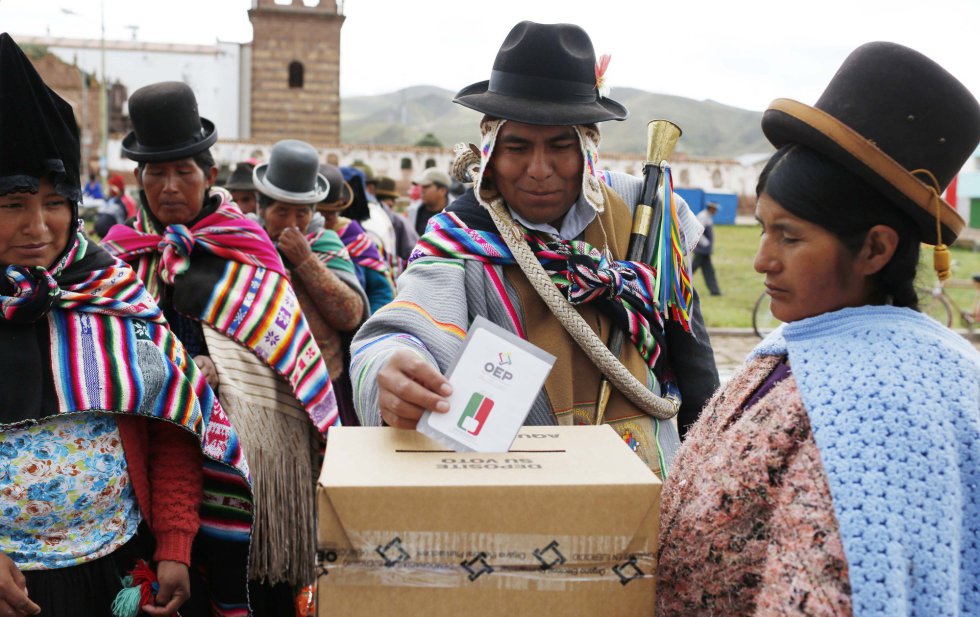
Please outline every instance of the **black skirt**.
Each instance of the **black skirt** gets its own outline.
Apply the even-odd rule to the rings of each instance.
[[[75,566],[48,570],[23,571],[30,599],[41,607],[41,615],[48,617],[112,617],[111,604],[122,587],[121,580],[134,566],[140,555],[138,535],[110,555]]]

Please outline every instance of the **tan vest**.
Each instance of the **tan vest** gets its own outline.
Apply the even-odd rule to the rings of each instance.
[[[559,424],[595,424],[600,372],[546,306],[517,265],[504,266],[504,274],[517,292],[524,316],[526,333],[530,342],[555,356],[557,360],[545,384],[545,390]],[[655,435],[656,423],[613,387],[605,415],[605,423],[612,425],[641,458],[659,475],[661,466]],[[617,194],[603,186],[607,206],[585,230],[584,242],[601,249],[606,243],[605,232],[611,253],[616,260],[623,260],[627,253],[632,220],[629,208]],[[642,357],[626,336],[619,360],[642,382],[653,388],[656,382]],[[609,342],[612,320],[589,304],[581,304],[576,309],[602,340]]]

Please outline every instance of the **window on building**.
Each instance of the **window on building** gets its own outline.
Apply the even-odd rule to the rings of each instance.
[[[436,163],[435,159],[432,158],[428,158],[425,162],[425,168],[427,169],[431,168],[436,167]]]
[[[721,171],[717,169],[715,169],[712,174],[712,182],[713,188],[722,188],[723,182]]]
[[[401,159],[400,169],[405,170],[411,170],[413,167],[412,160],[407,157]]]
[[[304,84],[304,67],[302,63],[298,61],[294,61],[289,64],[288,71],[289,88],[303,88]]]

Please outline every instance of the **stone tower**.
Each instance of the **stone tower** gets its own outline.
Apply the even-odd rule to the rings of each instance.
[[[340,34],[345,17],[338,10],[336,0],[254,0],[248,14],[253,27],[253,39],[251,49],[251,139],[271,143],[285,138],[301,139],[319,147],[339,145],[340,141],[340,103],[339,82]]]

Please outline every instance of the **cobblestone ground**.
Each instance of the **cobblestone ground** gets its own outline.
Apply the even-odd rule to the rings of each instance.
[[[760,340],[751,329],[736,329],[727,328],[709,330],[712,345],[722,384],[726,383],[742,363],[752,349],[757,345]],[[969,336],[964,331],[963,335],[980,351],[980,336],[975,335]]]

